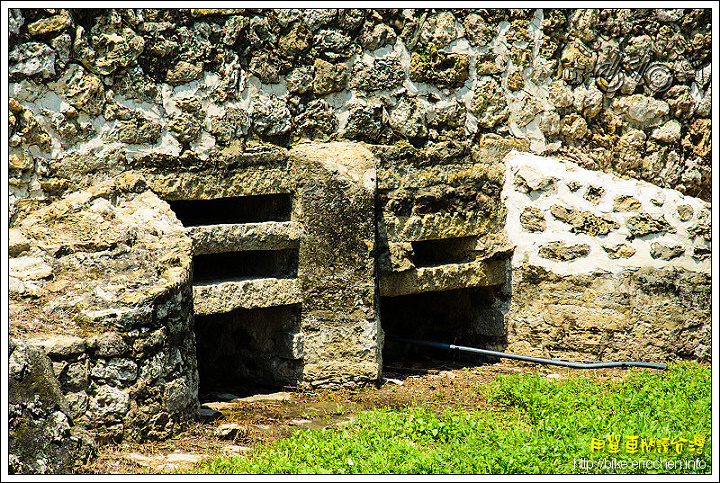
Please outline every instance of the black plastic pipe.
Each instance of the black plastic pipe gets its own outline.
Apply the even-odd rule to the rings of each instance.
[[[581,369],[590,369],[620,367],[638,367],[664,370],[668,370],[668,365],[660,363],[639,362],[633,361],[611,362],[575,362],[522,355],[513,354],[488,350],[429,341],[391,337],[387,337],[387,340],[397,342],[420,345],[442,349],[448,349],[476,353],[484,355],[518,360],[537,363]]]

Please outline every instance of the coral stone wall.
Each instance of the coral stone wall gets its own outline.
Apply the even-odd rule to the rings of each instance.
[[[505,159],[506,173],[502,196],[508,210],[505,229],[514,246],[512,261],[512,298],[505,318],[508,351],[562,358],[605,360],[644,360],[661,362],[678,358],[709,359],[711,342],[711,256],[710,203],[641,181],[620,179],[615,176],[582,169],[574,163],[520,153],[512,153]]]
[[[560,358],[666,360],[710,357],[711,9],[332,9],[233,9],[11,8],[8,16],[9,335],[44,349],[68,406],[66,416],[100,440],[167,438],[199,413],[199,381],[224,384],[250,378],[262,383],[341,387],[377,382],[386,356],[403,357],[411,352],[389,342],[394,337],[415,337]],[[225,220],[238,207],[271,215]]]
[[[303,138],[318,139],[344,138],[385,145],[405,140],[417,146],[451,140],[471,146],[488,133],[526,142],[530,152],[570,158],[584,167],[641,179],[709,201],[710,195],[711,9],[97,9],[48,9],[13,9],[9,11],[10,207],[13,212],[28,199],[45,199],[139,165],[162,164],[169,159],[179,159],[185,171],[206,163],[225,165],[252,140],[287,146]]]
[[[71,194],[25,217],[9,231],[9,334],[41,349],[49,358],[67,404],[67,414],[74,423],[91,430],[98,441],[130,439],[164,439],[176,433],[182,422],[196,419],[199,412],[191,269],[192,242],[168,205],[149,190],[141,177],[127,174]]]

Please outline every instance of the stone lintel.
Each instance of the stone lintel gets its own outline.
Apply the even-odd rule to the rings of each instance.
[[[195,199],[213,199],[226,197],[284,193],[290,192],[288,170],[284,168],[252,167],[239,171],[224,173],[220,173],[216,171],[200,172],[179,172],[158,174],[150,173],[144,174],[148,187],[160,197],[164,199],[174,200]]]
[[[405,217],[384,216],[384,227],[388,241],[395,242],[406,242],[482,235],[497,231],[502,228],[502,223],[495,219],[479,213],[467,213],[455,212],[453,213],[435,213],[422,216],[416,215]]]
[[[385,273],[380,277],[379,288],[381,296],[395,296],[437,291],[445,291],[464,288],[499,285],[505,283],[507,279],[507,260],[495,260],[486,262],[478,261],[466,263],[441,265],[432,267],[424,267],[402,272]]]

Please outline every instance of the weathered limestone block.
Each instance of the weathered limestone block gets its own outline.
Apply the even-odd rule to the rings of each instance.
[[[631,196],[619,195],[615,199],[613,207],[613,211],[617,212],[630,211],[634,211],[638,212],[642,211],[642,204],[635,198]]]
[[[427,134],[426,121],[426,110],[422,103],[416,99],[402,99],[392,112],[389,119],[389,126],[406,138],[414,138],[423,137]]]
[[[434,84],[441,88],[458,88],[462,86],[469,77],[469,56],[465,54],[450,53],[431,50],[428,55],[422,56],[417,53],[413,53],[411,57],[410,72],[410,81],[419,82]]]
[[[677,212],[681,221],[686,222],[684,221],[689,221],[692,217],[694,213],[692,206],[688,205],[678,205],[677,210]]]
[[[505,231],[494,233],[490,233],[486,235],[477,237],[476,245],[473,251],[473,254],[477,260],[483,260],[487,261],[508,258],[511,256],[514,249],[514,246]]]
[[[500,85],[496,80],[489,76],[483,76],[478,79],[474,97],[471,103],[470,109],[477,117],[478,126],[485,128],[491,128],[506,120],[509,114],[506,97]]]
[[[193,255],[248,250],[277,250],[297,247],[302,231],[302,226],[295,222],[264,222],[236,225],[215,225],[190,227],[187,234],[193,239]]]
[[[421,216],[415,215],[407,217],[385,215],[383,223],[379,228],[380,233],[391,241],[415,241],[433,239],[455,238],[476,235],[482,235],[495,232],[502,228],[502,224],[497,219],[489,218],[481,213],[472,213],[455,212],[451,213],[433,213]]]
[[[513,179],[516,189],[521,192],[528,193],[536,191],[547,191],[551,192],[555,190],[557,179],[555,176],[549,175],[539,167],[528,165],[523,165],[515,173]]]
[[[8,461],[10,474],[70,474],[76,465],[84,464],[97,453],[97,445],[88,432],[74,424],[69,416],[70,412],[59,383],[53,373],[53,368],[49,359],[42,350],[17,339],[10,338],[9,343],[8,380]]]
[[[568,245],[564,242],[557,241],[540,247],[538,251],[538,255],[543,258],[561,261],[571,261],[582,257],[586,257],[590,252],[590,245],[585,244]]]
[[[456,20],[452,13],[448,11],[444,11],[439,14],[428,17],[424,23],[420,32],[420,37],[423,42],[432,44],[438,48],[445,47],[457,38]]]
[[[237,281],[230,281],[208,284],[195,284],[193,288],[193,296],[195,303],[195,314],[200,315],[227,312],[239,308],[259,308],[298,303],[302,300],[299,283],[294,279],[285,279],[266,278],[262,279]]]
[[[462,288],[498,285],[505,283],[507,276],[507,260],[495,260],[490,262],[479,261],[457,264],[449,264],[433,267],[424,267],[400,272],[384,273],[380,278],[379,287],[381,296],[394,296],[428,292],[452,290]]]
[[[334,65],[321,59],[316,59],[314,66],[313,92],[318,95],[323,95],[338,91],[342,91],[347,86],[348,70],[346,64],[340,64]]]
[[[573,226],[571,230],[574,233],[585,233],[592,236],[605,235],[620,226],[616,221],[606,216],[599,217],[589,212],[585,212],[575,209],[565,207],[558,205],[552,205],[550,212],[556,218]]]
[[[546,221],[543,213],[538,209],[529,205],[523,211],[520,216],[520,223],[525,230],[533,232],[544,231],[546,228]]]
[[[636,251],[632,246],[624,243],[612,246],[603,245],[603,249],[607,252],[609,257],[614,259],[621,258],[628,258],[634,255]]]
[[[659,258],[665,260],[671,260],[680,256],[685,252],[685,248],[679,245],[668,246],[660,243],[654,242],[651,245],[651,249],[650,253],[651,257],[655,258]]]
[[[368,91],[387,90],[391,90],[401,86],[405,78],[402,65],[399,60],[395,55],[389,55],[381,58],[376,59],[370,64],[359,61],[354,64],[350,76],[350,88]]]
[[[626,223],[633,237],[640,237],[651,234],[658,233],[662,233],[668,231],[672,231],[672,228],[664,218],[654,218],[645,212],[627,219]]]
[[[669,107],[667,103],[641,94],[636,94],[631,96],[619,98],[613,101],[613,108],[625,116],[630,120],[645,125],[654,125],[658,123],[658,120],[669,113]]]
[[[362,145],[349,143],[307,144],[298,145],[290,151],[300,215],[297,221],[304,226],[304,235],[300,240],[298,276],[302,298],[301,330],[304,335],[303,385],[349,386],[377,381],[382,367],[381,356],[382,336],[376,304],[375,271],[375,210],[377,158]]]
[[[55,53],[53,49],[43,43],[33,42],[29,42],[18,46],[10,52],[9,59],[9,73],[17,75],[31,76],[39,74],[46,78],[55,75]]]

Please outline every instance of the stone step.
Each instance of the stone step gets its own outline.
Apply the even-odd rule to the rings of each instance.
[[[457,263],[418,268],[401,272],[386,272],[381,275],[379,282],[380,296],[395,296],[429,292],[454,290],[464,288],[499,285],[507,281],[509,267],[507,260],[495,260],[491,261],[476,261],[465,263]]]
[[[258,250],[278,250],[298,247],[302,229],[300,224],[292,221],[282,222],[266,222],[239,224],[225,224],[194,226],[187,229],[187,233],[193,239],[193,255],[199,255],[235,251]]]
[[[197,284],[193,286],[194,309],[196,315],[204,315],[228,312],[241,308],[248,309],[259,308],[300,303],[302,299],[300,289],[300,285],[297,279],[260,278],[262,279],[233,280],[216,283]]]

